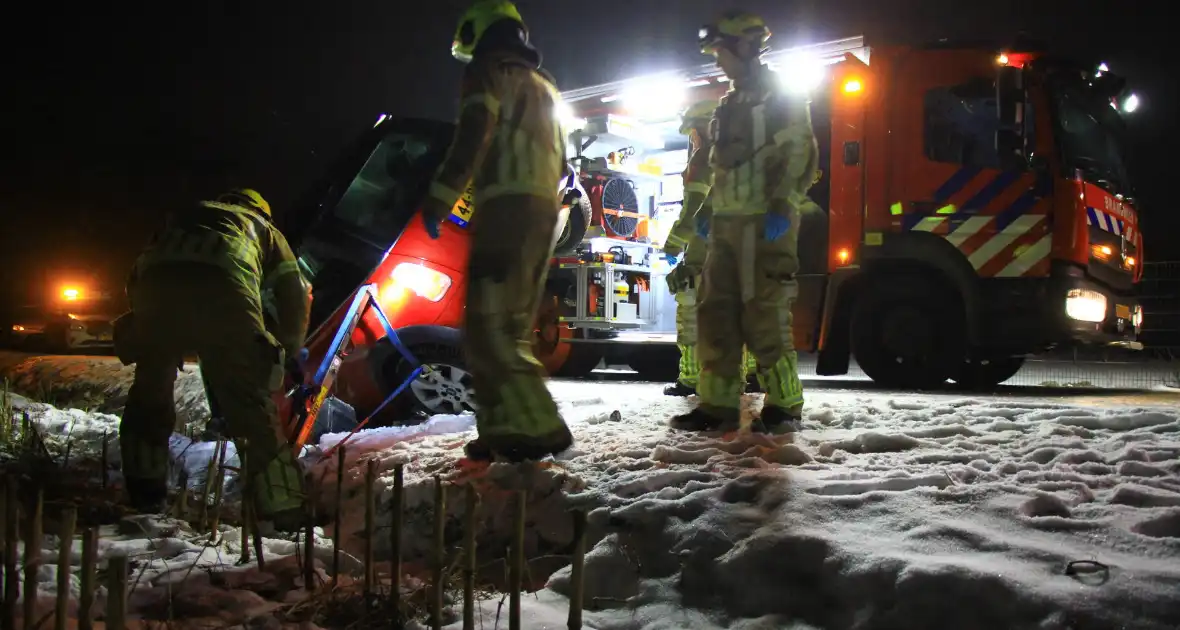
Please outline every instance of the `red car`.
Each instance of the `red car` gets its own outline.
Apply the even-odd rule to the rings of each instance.
[[[471,377],[465,368],[459,331],[464,317],[465,273],[469,251],[467,223],[472,211],[467,195],[458,202],[437,240],[428,237],[418,210],[432,176],[452,140],[454,125],[445,122],[382,117],[330,171],[325,179],[280,222],[312,287],[312,310],[308,369],[320,366],[346,316],[359,287],[375,284],[379,304],[400,340],[416,360],[432,369],[413,380],[382,414],[381,420],[402,422],[435,414],[455,414],[474,410]],[[365,418],[414,372],[415,367],[389,340],[375,310],[366,310],[347,344],[337,377],[335,395],[355,408],[358,418]],[[574,179],[561,183],[579,191],[558,246],[559,252],[573,247],[589,220],[588,204]]]

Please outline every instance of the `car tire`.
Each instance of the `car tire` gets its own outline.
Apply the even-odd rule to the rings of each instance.
[[[409,352],[421,365],[430,366],[430,370],[414,379],[375,420],[380,424],[413,424],[422,422],[437,414],[456,414],[474,412],[476,408],[472,376],[465,365],[461,333],[453,328],[438,326],[411,326],[398,330],[398,337]],[[388,339],[380,339],[370,352],[375,379],[381,385],[383,396],[388,396],[410,377],[416,367],[397,350]]]
[[[963,311],[959,297],[919,276],[907,275],[869,283],[854,310],[851,333],[852,353],[860,367],[874,382],[886,387],[902,389],[933,389],[941,386],[953,376],[966,355]]]

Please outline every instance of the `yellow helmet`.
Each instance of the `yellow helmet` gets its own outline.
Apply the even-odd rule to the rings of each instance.
[[[706,125],[712,120],[713,115],[719,104],[717,100],[704,100],[696,103],[687,108],[682,114],[679,133],[686,135],[693,129],[698,127],[703,124]]]
[[[699,32],[699,43],[703,54],[714,54],[718,48],[731,48],[736,44],[744,41],[755,45],[760,53],[766,52],[771,32],[764,19],[756,14],[740,11],[732,11],[724,14],[714,23],[703,26]]]
[[[506,0],[475,0],[462,16],[457,27],[452,44],[452,55],[457,59],[464,62],[470,62],[475,50],[484,34],[490,26],[502,20],[513,20],[525,28],[523,20],[515,4]]]
[[[226,204],[241,206],[255,210],[270,218],[271,214],[271,209],[268,202],[255,190],[247,188],[239,188],[227,192],[220,195],[215,201]]]

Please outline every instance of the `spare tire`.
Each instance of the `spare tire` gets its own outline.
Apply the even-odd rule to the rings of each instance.
[[[568,218],[555,245],[554,255],[565,255],[573,253],[581,243],[587,233],[592,217],[592,206],[580,183],[575,183],[575,189],[568,193],[569,197],[566,201],[569,206]]]

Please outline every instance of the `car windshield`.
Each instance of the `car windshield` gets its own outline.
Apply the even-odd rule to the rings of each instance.
[[[1117,194],[1131,195],[1130,186],[1124,163],[1122,131],[1122,122],[1117,111],[1100,95],[1079,78],[1059,75],[1053,82],[1053,98],[1056,114],[1059,140],[1065,167],[1082,171],[1087,180],[1100,185]]]

